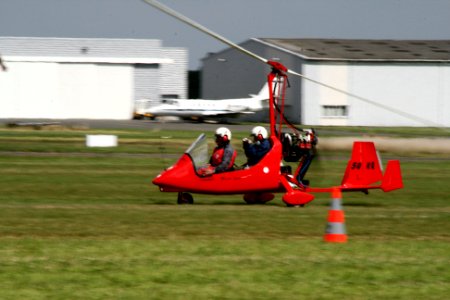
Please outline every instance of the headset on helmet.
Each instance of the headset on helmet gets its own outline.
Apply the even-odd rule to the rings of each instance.
[[[231,140],[231,132],[228,128],[224,127],[221,127],[216,130],[215,135],[216,137],[220,137],[224,143]]]
[[[255,136],[257,140],[261,140],[266,139],[268,135],[267,131],[264,127],[260,126],[257,126],[252,129],[251,135]]]

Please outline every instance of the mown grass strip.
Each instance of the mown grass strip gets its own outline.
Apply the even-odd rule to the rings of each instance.
[[[181,145],[188,145],[197,135],[189,132],[175,144],[166,143],[164,152],[154,148],[154,155],[135,155],[139,153],[149,154],[150,139],[144,133],[138,138],[129,132],[130,144],[111,151],[84,150],[82,145],[74,145],[71,137],[64,132],[54,132],[44,144],[37,139],[8,133],[8,154],[0,155],[0,298],[7,299],[122,299],[337,299],[444,299],[448,296],[450,241],[450,187],[447,181],[450,176],[450,160],[414,160],[414,154],[401,162],[405,188],[391,193],[374,191],[367,195],[360,193],[343,193],[343,201],[349,242],[345,244],[327,244],[322,241],[328,214],[330,194],[319,194],[314,202],[304,208],[286,208],[278,194],[274,201],[264,206],[245,205],[240,195],[195,195],[195,206],[177,206],[175,194],[159,192],[150,182],[153,177],[176,160],[176,155],[168,156],[168,152],[182,153]],[[349,153],[343,155],[329,152],[321,154],[311,167],[308,177],[315,186],[327,186],[339,184]],[[45,157],[23,152],[14,154],[14,149],[22,148],[21,143],[28,143],[30,151],[41,151]]]

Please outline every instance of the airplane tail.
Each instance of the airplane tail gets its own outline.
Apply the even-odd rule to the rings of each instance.
[[[252,94],[248,95],[252,98],[249,98],[246,102],[246,103],[249,107],[250,112],[251,111],[258,111],[263,109],[267,107],[268,106],[269,96],[269,87],[267,83],[265,83],[261,90],[260,90],[258,94]]]
[[[264,99],[268,99],[269,97],[269,88],[268,83],[265,83],[262,88],[257,95],[260,98]]]
[[[351,158],[347,165],[346,171],[342,180],[341,187],[344,190],[357,190],[366,191],[369,189],[381,189],[386,192],[402,188],[403,184],[401,175],[400,164],[398,160],[392,160],[388,162],[385,174],[383,175],[381,167],[381,163],[376,151],[375,146],[373,142],[354,142]]]
[[[253,110],[260,110],[268,107],[269,105],[269,100],[270,96],[269,92],[270,92],[269,88],[269,84],[266,82],[261,89],[258,94],[250,94],[251,99],[249,100],[253,103],[252,106]],[[278,82],[277,84],[277,79],[274,79],[274,86],[275,92],[273,93],[277,93],[277,89],[281,86]]]
[[[267,83],[265,83],[262,88],[258,93],[259,94],[251,94],[249,95],[253,98],[256,98],[264,100],[265,99],[269,99],[269,87]]]

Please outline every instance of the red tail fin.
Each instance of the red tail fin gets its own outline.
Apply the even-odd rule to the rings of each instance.
[[[383,176],[380,165],[381,163],[378,156],[373,142],[354,142],[351,159],[348,163],[341,185],[341,189],[346,190],[359,190],[366,191],[369,189],[374,189],[381,188],[385,193],[403,187],[402,177],[400,167],[400,162],[397,160],[392,160],[388,162],[385,174]]]
[[[383,177],[378,156],[373,142],[354,142],[351,159],[348,163],[341,185],[345,189],[363,189],[372,187],[372,185],[382,180]]]

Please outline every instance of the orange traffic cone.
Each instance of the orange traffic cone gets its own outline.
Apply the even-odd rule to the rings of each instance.
[[[345,218],[344,213],[341,206],[342,194],[340,188],[334,188],[331,195],[332,197],[331,205],[329,211],[328,218],[328,222],[324,239],[327,242],[343,243],[347,241],[347,238],[345,226]]]

